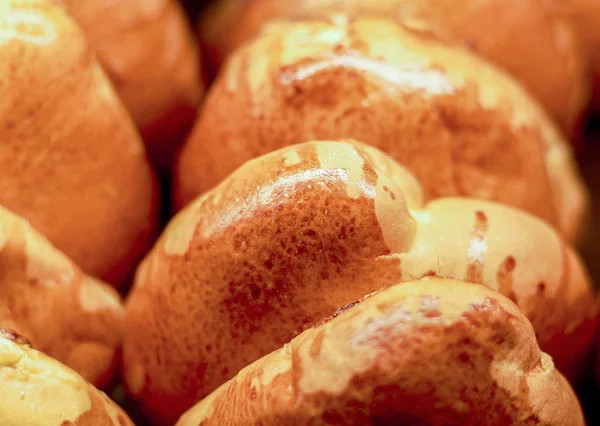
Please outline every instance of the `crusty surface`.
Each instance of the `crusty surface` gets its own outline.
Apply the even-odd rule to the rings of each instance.
[[[574,392],[555,368],[550,357],[539,351],[531,325],[510,301],[485,287],[458,281],[435,278],[397,285],[375,294],[324,324],[306,331],[283,347],[242,370],[239,374],[183,416],[177,426],[240,425],[445,425],[584,425],[583,416]]]
[[[600,27],[597,25],[600,20],[600,3],[596,0],[544,0],[549,5],[572,20],[573,26],[577,31],[582,40],[590,61],[591,70],[593,74],[594,82],[593,107],[596,111],[600,111]]]
[[[233,54],[212,89],[200,113],[194,130],[184,146],[177,170],[175,189],[176,204],[180,207],[214,186],[247,160],[282,147],[315,139],[354,138],[381,149],[409,168],[421,182],[427,199],[443,196],[465,196],[495,200],[521,208],[560,227],[570,238],[577,234],[587,207],[585,190],[579,177],[568,145],[541,108],[510,78],[466,52],[444,46],[430,37],[403,29],[391,21],[363,20],[314,21],[281,25]]]
[[[284,343],[322,317],[330,315],[337,308],[385,286],[430,275],[446,276],[485,284],[512,298],[533,322],[543,348],[547,342],[562,341],[551,354],[566,361],[561,366],[573,373],[570,363],[588,353],[594,330],[586,328],[595,314],[592,291],[582,266],[555,230],[543,222],[522,211],[491,202],[471,199],[443,198],[424,205],[421,187],[411,173],[377,149],[359,143],[313,142],[286,148],[248,162],[212,191],[194,201],[172,220],[156,245],[140,267],[127,306],[124,348],[125,377],[130,389],[154,419],[169,425],[181,412],[235,374],[238,370]]]
[[[96,389],[67,367],[27,345],[24,338],[10,330],[0,329],[0,417],[4,426],[134,426],[122,410],[104,394]]]
[[[24,217],[88,273],[118,284],[126,277],[151,242],[156,212],[156,194],[152,175],[143,146],[134,126],[110,85],[81,31],[57,2],[40,0],[0,0],[0,132],[0,204]]]
[[[187,20],[177,0],[62,0],[81,25],[97,51],[99,59],[142,133],[153,159],[161,169],[169,169],[177,144],[191,126],[203,91],[199,55]]]
[[[572,26],[564,17],[544,7],[543,0],[524,0],[509,2],[502,0],[323,0],[301,0],[290,2],[275,0],[222,0],[216,3],[200,23],[200,33],[208,47],[217,50],[213,56],[224,58],[236,47],[258,35],[275,21],[330,17],[337,14],[390,18],[416,31],[432,35],[450,44],[471,49],[510,73],[532,92],[570,134],[581,124],[581,116],[589,96],[590,85],[585,54]],[[595,0],[571,0],[592,9]],[[598,36],[592,27],[588,27],[590,35]],[[588,17],[589,23],[597,22]]]
[[[87,380],[99,386],[106,384],[112,377],[116,364],[116,352],[121,347],[124,310],[120,297],[111,287],[85,274],[71,261],[56,249],[40,234],[30,227],[28,223],[9,212],[0,206],[0,327],[11,328],[27,335],[36,349],[43,351],[74,369]]]

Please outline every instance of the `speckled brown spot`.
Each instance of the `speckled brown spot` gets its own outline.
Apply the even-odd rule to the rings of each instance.
[[[434,296],[422,296],[421,299],[419,309],[420,314],[427,318],[433,318],[441,316],[441,312],[439,308],[439,304],[440,302],[438,297]]]
[[[8,329],[0,329],[0,333],[5,337],[19,345],[24,345],[31,346],[31,341],[26,337],[17,333],[18,332]]]
[[[513,289],[513,272],[516,267],[516,262],[513,256],[508,256],[502,263],[499,267],[497,273],[498,291],[509,298],[514,302],[516,302],[516,296]]]
[[[467,281],[477,283],[483,283],[483,273],[485,253],[487,249],[486,236],[488,225],[487,219],[485,215],[482,211],[475,211],[475,223],[471,232],[471,241],[469,249],[468,259],[467,274],[465,278]]]
[[[310,352],[309,353],[312,358],[314,358],[318,357],[321,351],[323,340],[325,336],[325,331],[321,331],[314,340],[310,348]]]

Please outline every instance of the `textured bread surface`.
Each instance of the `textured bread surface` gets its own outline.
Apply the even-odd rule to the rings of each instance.
[[[99,59],[128,110],[141,131],[153,160],[162,171],[170,170],[175,151],[184,134],[193,123],[195,112],[203,94],[203,86],[199,55],[189,24],[177,0],[61,0],[80,24],[97,52]]]
[[[22,216],[88,273],[116,285],[126,279],[152,242],[156,216],[156,191],[153,173],[147,160],[143,144],[131,119],[112,88],[84,35],[59,2],[45,0],[0,0],[0,158],[0,204]]]
[[[122,410],[104,394],[93,387],[72,370],[53,359],[31,348],[27,343],[27,339],[10,330],[0,328],[0,416],[3,426],[133,426],[133,424]]]
[[[264,32],[279,21],[295,21],[318,18],[334,19],[338,16],[387,18],[411,29],[434,37],[457,48],[468,48],[511,74],[536,96],[569,135],[574,134],[582,124],[582,114],[589,98],[590,80],[587,67],[585,46],[580,42],[576,31],[582,25],[590,43],[598,40],[599,31],[595,29],[599,9],[597,0],[572,0],[566,3],[578,4],[579,20],[575,24],[554,9],[545,7],[544,0],[524,0],[507,2],[502,0],[308,0],[289,2],[274,0],[221,0],[214,3],[199,22],[200,35],[217,66],[237,47]]]
[[[409,168],[421,182],[427,199],[445,196],[464,196],[493,200],[523,209],[557,226],[572,240],[578,238],[587,209],[587,193],[578,173],[569,145],[539,105],[512,79],[469,53],[441,44],[429,36],[405,29],[389,21],[359,19],[331,21],[309,21],[278,26],[233,54],[209,93],[190,137],[183,148],[176,172],[175,200],[179,208],[217,184],[246,161],[282,147],[315,139],[336,140],[351,137],[381,149]]]
[[[579,360],[588,354],[593,339],[595,308],[593,292],[582,264],[560,234],[544,222],[520,210],[489,201],[450,197],[425,202],[421,185],[410,172],[379,150],[354,142],[311,142],[282,149],[246,163],[213,190],[196,199],[174,218],[138,270],[135,285],[127,303],[124,350],[125,378],[132,394],[139,399],[152,418],[167,424],[185,409],[231,377],[244,366],[278,347],[308,326],[344,305],[388,285],[425,276],[443,276],[484,284],[511,298],[532,322],[543,350],[547,347],[561,369],[574,380],[578,374]]]
[[[593,88],[592,107],[596,112],[600,111],[600,28],[598,24],[600,21],[600,3],[596,0],[544,0],[550,7],[562,14],[568,19],[570,19],[579,36],[580,36],[589,59],[591,71],[593,75]]]
[[[306,331],[278,350],[253,363],[193,408],[180,419],[178,426],[239,425],[463,425],[585,425],[574,391],[555,368],[550,357],[539,350],[530,323],[508,299],[485,287],[447,279],[430,278],[391,287],[367,298],[324,324]]]
[[[106,284],[86,275],[71,261],[50,244],[48,240],[35,230],[25,221],[0,206],[0,327],[13,329],[27,336],[35,348],[44,352],[75,370],[94,385],[103,386],[111,380],[116,366],[116,354],[122,343],[124,309],[118,293]]]

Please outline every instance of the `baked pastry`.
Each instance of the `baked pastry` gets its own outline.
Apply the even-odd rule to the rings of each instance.
[[[124,314],[124,309],[119,295],[108,285],[82,273],[78,267],[50,244],[47,239],[30,227],[27,223],[0,206],[0,327],[9,328],[26,335],[36,348],[74,369],[87,380],[98,386],[103,386],[111,380],[116,366],[116,354],[121,345]]]
[[[0,405],[0,417],[4,426],[65,426],[69,425],[86,426],[133,426],[133,424],[123,411],[103,393],[93,387],[72,370],[53,359],[31,348],[26,339],[11,330],[0,329]]]
[[[203,91],[203,85],[199,54],[188,22],[177,0],[119,0],[115,1],[89,0],[62,0],[83,28],[91,43],[95,47],[100,61],[140,130],[154,162],[162,172],[170,171],[176,148],[192,125]]]
[[[201,37],[218,62],[245,41],[250,40],[275,21],[326,18],[341,14],[349,16],[380,17],[395,20],[415,31],[430,35],[452,45],[466,47],[476,52],[510,73],[534,94],[568,133],[573,136],[581,125],[583,112],[589,97],[590,83],[586,67],[585,53],[578,38],[568,20],[543,6],[544,0],[524,0],[507,2],[502,0],[469,0],[458,3],[454,0],[301,0],[290,2],[275,0],[219,0],[206,12],[199,25]],[[590,5],[596,0],[582,0]],[[590,25],[598,20],[589,19]]]
[[[596,111],[600,111],[600,31],[598,24],[600,17],[600,3],[596,0],[543,0],[555,10],[566,15],[570,19],[572,20],[573,26],[577,31],[589,56],[591,70],[593,74],[594,86],[592,101],[592,106]]]
[[[88,273],[117,285],[131,274],[134,266],[153,241],[157,204],[154,177],[136,128],[112,88],[79,28],[58,2],[45,0],[2,0],[0,4],[0,143],[0,204],[22,216]]]
[[[139,400],[149,417],[161,424],[172,424],[184,410],[235,375],[243,367],[280,346],[302,330],[346,304],[386,286],[431,275],[443,276],[484,284],[513,299],[532,322],[542,349],[548,349],[561,370],[575,381],[581,360],[588,356],[593,339],[596,311],[593,293],[581,262],[559,234],[544,222],[524,212],[489,201],[459,198],[443,198],[424,204],[421,186],[409,171],[378,150],[359,143],[311,142],[282,149],[246,163],[217,187],[195,200],[174,218],[140,267],[126,306],[124,342],[124,378],[133,396]]]
[[[551,357],[539,350],[531,324],[508,299],[482,286],[446,279],[433,278],[393,286],[369,297],[323,324],[306,331],[281,348],[243,369],[237,376],[199,403],[181,418],[176,426],[243,425],[446,425],[546,425],[583,426],[585,422],[575,394],[566,381],[554,367]]]
[[[208,95],[193,131],[183,148],[176,172],[175,203],[179,208],[215,185],[247,160],[279,148],[313,139],[355,138],[381,149],[409,168],[420,181],[428,199],[444,196],[464,196],[494,200],[523,209],[560,228],[570,240],[575,240],[580,233],[586,206],[586,193],[578,175],[570,148],[541,108],[509,77],[466,52],[445,46],[428,37],[406,30],[391,22],[379,20],[355,20],[339,22],[313,21],[284,25],[240,49],[232,56]]]

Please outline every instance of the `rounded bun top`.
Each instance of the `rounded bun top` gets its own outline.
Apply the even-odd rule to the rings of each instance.
[[[593,0],[544,0],[546,4],[551,6],[555,10],[572,20],[574,27],[581,38],[587,54],[589,55],[591,70],[593,72],[594,84],[594,90],[592,106],[596,111],[600,111],[600,30],[598,24],[600,17],[600,2]]]
[[[63,0],[69,11],[81,25],[110,79],[141,132],[152,160],[161,173],[170,171],[176,149],[193,123],[196,110],[203,94],[203,86],[201,64],[199,53],[188,22],[177,0],[120,0],[116,1],[88,0]]]
[[[124,309],[121,299],[117,292],[106,284],[83,273],[79,268],[25,221],[0,206],[0,296],[0,319],[11,322],[6,326],[27,335],[36,349],[41,350],[75,370],[87,380],[98,386],[104,385],[112,379],[116,363],[116,353],[121,345]],[[3,316],[3,309],[11,313]]]
[[[193,41],[188,23],[178,3],[172,0],[131,0],[110,2],[94,0],[62,0],[87,34],[93,46],[97,49],[100,60],[139,127],[143,128],[168,113],[170,109],[182,105],[195,109],[202,95],[202,87],[198,53]]]
[[[394,286],[373,294],[322,324],[306,331],[281,348],[245,368],[234,378],[194,407],[180,419],[178,426],[217,425],[232,422],[239,424],[357,424],[507,425],[511,424],[584,425],[581,409],[573,391],[554,366],[550,357],[538,349],[534,332],[527,320],[508,299],[485,287],[449,279],[427,278]]]
[[[274,25],[260,37],[236,51],[222,71],[200,112],[195,128],[183,149],[177,170],[176,200],[179,207],[214,186],[247,160],[281,147],[314,139],[357,139],[379,148],[409,168],[421,182],[427,199],[452,195],[489,199],[524,209],[560,227],[570,238],[578,235],[587,206],[587,195],[580,179],[568,144],[543,110],[514,80],[468,52],[443,45],[430,36],[407,30],[390,21],[371,19],[341,19],[336,21],[316,20]],[[234,112],[237,120],[229,119]]]
[[[27,339],[10,330],[0,328],[0,393],[2,397],[0,401],[0,417],[4,426],[63,426],[67,424],[82,426],[134,426],[122,410],[105,395],[84,381],[81,377],[65,366],[30,347],[27,343]]]
[[[243,43],[268,30],[270,26],[286,20],[298,21],[324,18],[333,19],[341,15],[352,17],[375,17],[393,20],[415,31],[433,36],[458,48],[465,47],[481,55],[505,70],[523,83],[546,107],[557,120],[568,132],[572,132],[580,123],[580,118],[589,96],[589,84],[584,51],[569,21],[546,7],[541,0],[526,0],[508,3],[501,0],[468,0],[458,3],[453,0],[375,0],[367,2],[359,0],[342,1],[334,0],[301,0],[293,2],[283,2],[276,0],[257,0],[250,2],[239,0],[220,1],[225,4],[207,14],[200,24],[201,35],[209,47],[217,50],[218,56],[224,58]]]
[[[420,181],[406,168],[373,147],[350,141],[317,141],[287,147],[247,162],[212,190],[197,198],[172,219],[156,245],[140,266],[127,305],[124,347],[124,375],[130,389],[152,418],[162,418],[161,424],[169,424],[185,409],[224,382],[249,363],[271,351],[335,309],[390,284],[435,275],[484,284],[513,299],[533,323],[542,347],[551,346],[553,357],[570,378],[576,379],[581,362],[573,362],[586,356],[593,340],[595,307],[593,293],[583,266],[559,233],[543,221],[523,211],[494,202],[468,198],[444,197],[427,202]]]
[[[156,217],[156,197],[154,176],[146,157],[145,149],[133,122],[111,86],[85,36],[60,2],[46,0],[3,0],[0,4],[0,130],[0,204],[23,217],[87,272],[117,285],[122,283],[132,271],[133,266],[149,244]]]

